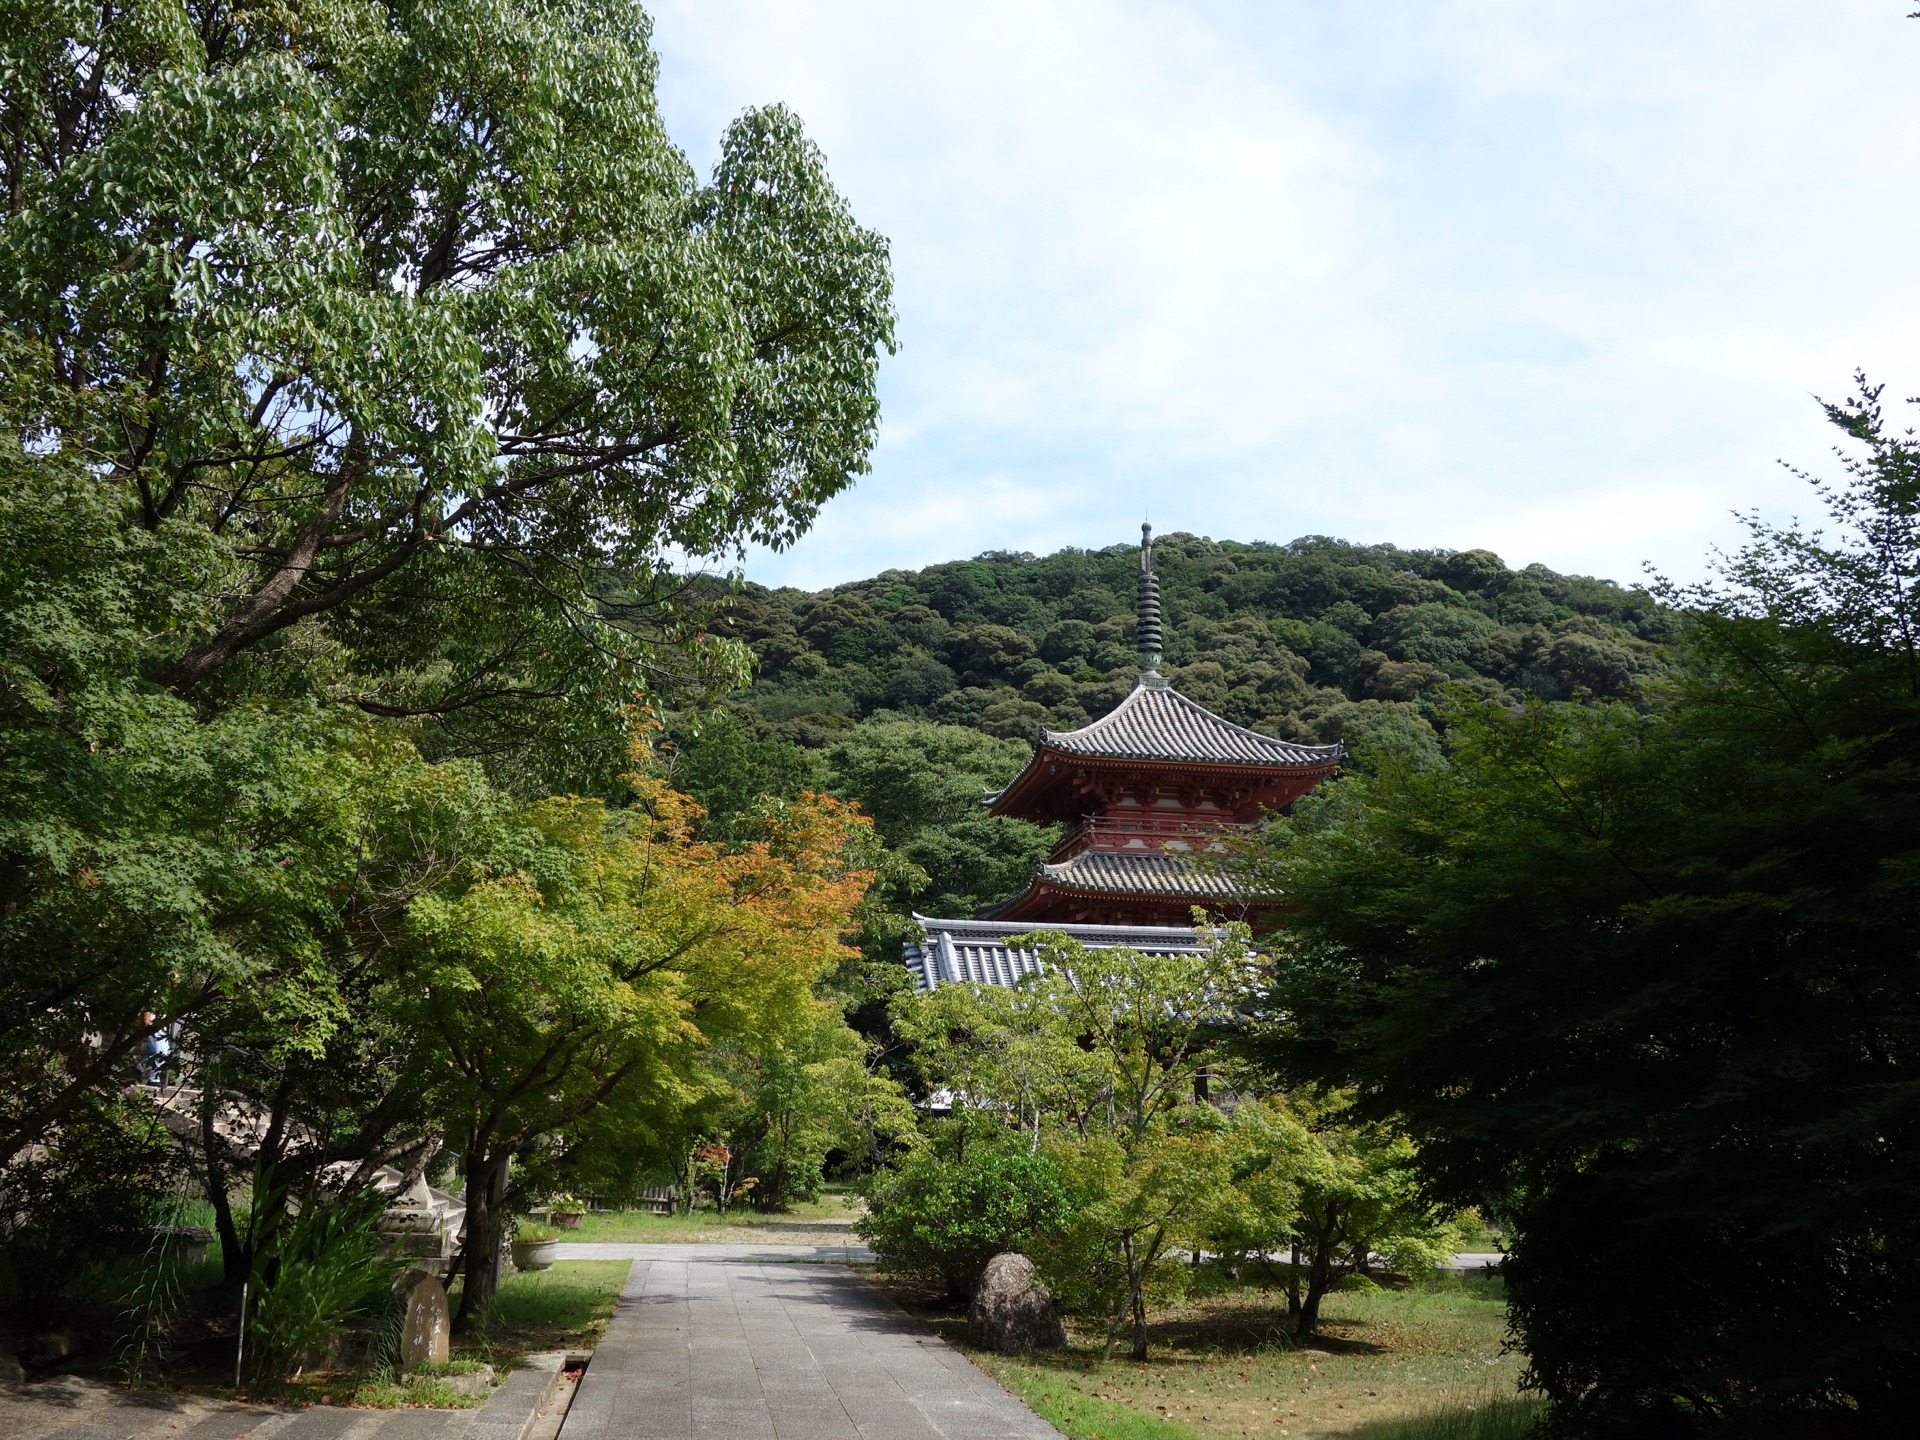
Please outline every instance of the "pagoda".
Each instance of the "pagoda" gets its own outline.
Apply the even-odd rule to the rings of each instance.
[[[1214,916],[1264,926],[1281,904],[1277,896],[1250,893],[1228,870],[1203,858],[1229,852],[1230,838],[1288,804],[1334,773],[1344,754],[1342,746],[1305,746],[1274,739],[1228,721],[1181,694],[1159,672],[1163,633],[1150,527],[1143,525],[1138,586],[1139,682],[1118,708],[1087,726],[1068,732],[1041,731],[1030,760],[1005,787],[984,797],[992,814],[1069,827],[1023,893],[965,921],[916,916],[926,940],[908,946],[907,960],[922,988],[963,981],[1011,984],[1038,964],[1030,952],[1008,948],[1007,940],[1040,929],[1061,930],[1090,945],[1122,945],[1156,953],[1195,953],[1205,942],[1191,923],[1196,905]]]

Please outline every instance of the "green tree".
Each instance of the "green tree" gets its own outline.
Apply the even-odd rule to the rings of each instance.
[[[731,682],[741,655],[700,628],[659,559],[665,546],[701,556],[790,541],[865,464],[876,427],[876,358],[892,341],[886,244],[854,221],[794,115],[779,106],[750,110],[729,126],[713,176],[702,183],[662,129],[647,17],[633,0],[421,5],[332,0],[245,11],[230,4],[85,7],[21,0],[0,29],[6,211],[0,222],[0,305],[11,341],[8,432],[39,456],[83,458],[122,526],[201,557],[148,583],[179,592],[144,673],[204,707],[256,688],[330,695],[382,716],[430,717],[439,744],[519,760],[550,778],[603,778],[619,753],[620,707],[671,677]]]
[[[701,556],[791,539],[864,464],[876,421],[874,370],[892,331],[885,243],[855,223],[790,112],[753,109],[730,126],[714,174],[701,181],[661,130],[645,14],[626,0],[421,6],[348,1],[87,7],[23,0],[0,14],[0,184],[0,959],[1,1166],[127,1082],[139,1049],[159,1027],[190,1025],[202,1060],[301,1133],[314,1117],[313,1074],[353,1072],[373,1086],[327,1120],[335,1139],[381,1116],[371,955],[394,936],[375,920],[437,884],[425,872],[498,859],[479,836],[447,833],[409,877],[402,846],[370,852],[397,885],[380,896],[358,887],[369,805],[342,793],[354,749],[396,743],[484,760],[499,785],[524,795],[562,784],[612,787],[635,694],[676,699],[743,676],[744,651],[700,625],[710,588],[674,582],[659,557],[670,547]]]
[[[737,826],[748,833],[754,828],[757,808],[767,797],[791,801],[807,790],[822,788],[818,755],[774,738],[758,738],[732,713],[721,710],[683,720],[670,740],[658,747],[661,769],[677,789],[697,800],[704,811],[703,832],[717,839],[731,836]]]
[[[1920,921],[1920,673],[1914,576],[1920,573],[1920,456],[1865,388],[1827,413],[1852,443],[1845,478],[1825,488],[1833,536],[1761,524],[1715,583],[1671,596],[1691,610],[1684,680],[1642,707],[1452,702],[1444,759],[1385,749],[1276,830],[1271,876],[1295,905],[1270,1007],[1269,1055],[1292,1077],[1355,1087],[1362,1113],[1404,1123],[1419,1146],[1419,1167],[1441,1199],[1497,1207],[1517,1237],[1507,1276],[1516,1331],[1563,1433],[1871,1435],[1897,1430],[1917,1385],[1920,1108],[1911,1079],[1920,1027],[1920,967],[1911,937]],[[1652,1294],[1622,1276],[1659,1277]]]
[[[1209,1235],[1212,1247],[1227,1251],[1288,1252],[1287,1305],[1302,1338],[1318,1331],[1321,1303],[1337,1283],[1350,1275],[1364,1277],[1379,1259],[1391,1273],[1416,1276],[1428,1273],[1452,1253],[1459,1230],[1451,1215],[1423,1194],[1415,1149],[1405,1136],[1392,1127],[1350,1119],[1345,1096],[1323,1100],[1299,1095],[1248,1099],[1233,1114],[1234,1203],[1222,1209],[1220,1227]]]
[[[964,728],[913,721],[896,721],[862,726],[827,752],[829,785],[833,792],[858,802],[891,848],[928,877],[914,901],[899,895],[899,904],[918,903],[940,913],[963,913],[1023,889],[1035,863],[1052,845],[1051,829],[984,814],[983,794],[1006,783],[1026,760],[1026,747]]]
[[[351,1190],[366,1186],[380,1167],[391,1164],[414,1176],[424,1173],[439,1149],[439,1118],[430,1105],[435,1074],[447,1058],[410,1020],[412,977],[395,973],[393,945],[417,899],[461,893],[479,872],[522,862],[532,836],[514,815],[514,805],[472,762],[425,763],[410,742],[386,725],[350,724],[336,749],[293,755],[275,779],[306,806],[288,821],[302,827],[303,848],[277,857],[315,893],[311,919],[280,972],[255,968],[241,984],[221,985],[204,1005],[183,1016],[181,1075],[197,1093],[199,1166],[220,1237],[226,1277],[235,1285],[257,1268],[256,1253],[276,1245],[282,1223],[322,1199],[324,1185]],[[243,1173],[250,1179],[251,1207],[243,1228],[231,1211],[228,1194]],[[242,1119],[250,1141],[243,1158],[224,1132],[223,1122]]]
[[[817,1009],[785,1032],[751,1046],[718,1046],[708,1062],[729,1085],[731,1102],[710,1127],[725,1134],[727,1147],[736,1156],[739,1173],[755,1180],[748,1201],[758,1209],[778,1211],[818,1196],[828,1155],[837,1149],[854,1163],[867,1165],[914,1133],[915,1116],[899,1087],[871,1066],[871,1044],[850,1028],[837,1006]]]
[[[1057,1156],[1077,1213],[1071,1233],[1060,1238],[1068,1260],[1052,1270],[1064,1288],[1110,1306],[1109,1345],[1130,1322],[1134,1358],[1147,1354],[1146,1309],[1150,1291],[1181,1272],[1170,1260],[1174,1246],[1194,1241],[1227,1198],[1231,1169],[1223,1116],[1197,1097],[1197,1086],[1248,982],[1244,931],[1234,928],[1200,956],[1152,956],[1123,948],[1091,949],[1060,933],[1039,932],[1032,940],[1044,967],[1011,991],[991,986],[947,986],[896,1005],[895,1029],[918,1047],[918,1059],[935,1081],[952,1087],[963,1100],[999,1113],[1014,1132],[1032,1127],[1033,1145]]]
[[[523,814],[539,838],[512,873],[481,873],[460,893],[422,896],[408,910],[412,943],[393,956],[413,1023],[436,1041],[446,1060],[433,1096],[463,1173],[467,1206],[462,1325],[488,1311],[503,1221],[526,1196],[513,1185],[509,1165],[518,1156],[548,1183],[594,1143],[619,1142],[618,1130],[643,1125],[659,1134],[715,1083],[699,1064],[701,1046],[722,1040],[763,1054],[814,1029],[831,1009],[812,989],[846,952],[841,940],[870,881],[861,818],[822,796],[792,805],[766,840],[734,848],[696,839],[699,808],[661,783],[634,775],[635,804],[620,812],[575,798],[542,801]]]

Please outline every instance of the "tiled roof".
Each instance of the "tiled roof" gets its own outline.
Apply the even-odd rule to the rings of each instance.
[[[1112,926],[940,919],[914,915],[925,938],[905,945],[905,957],[918,989],[929,990],[942,984],[971,983],[1010,985],[1041,968],[1036,951],[1012,946],[1009,942],[1043,930],[1065,933],[1091,948],[1124,946],[1149,954],[1199,955],[1207,946],[1199,931],[1184,927]]]
[[[1093,757],[1165,760],[1299,768],[1331,765],[1345,756],[1343,746],[1306,746],[1271,738],[1227,721],[1166,685],[1139,684],[1114,711],[1082,728],[1067,732],[1043,732],[1042,745],[1069,754]]]
[[[1182,856],[1160,852],[1136,853],[1088,850],[1056,864],[1040,864],[1036,879],[1073,890],[1107,893],[1226,899],[1245,899],[1245,892],[1219,871],[1197,865]]]

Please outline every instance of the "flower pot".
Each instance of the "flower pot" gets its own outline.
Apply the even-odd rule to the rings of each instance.
[[[584,1212],[570,1211],[553,1211],[550,1217],[553,1224],[559,1228],[571,1230],[579,1229],[582,1223]]]
[[[557,1240],[517,1240],[512,1243],[511,1252],[515,1268],[524,1271],[540,1271],[551,1267],[557,1258]]]

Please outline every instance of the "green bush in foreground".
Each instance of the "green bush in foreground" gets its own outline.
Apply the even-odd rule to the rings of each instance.
[[[255,1254],[246,1364],[250,1381],[271,1391],[298,1375],[311,1354],[322,1353],[348,1323],[377,1315],[388,1304],[392,1281],[402,1262],[383,1256],[378,1223],[386,1198],[370,1188],[347,1196],[312,1199],[294,1219],[273,1230]]]
[[[1056,1159],[997,1136],[978,1136],[956,1121],[929,1146],[912,1154],[895,1170],[878,1175],[869,1194],[869,1214],[855,1227],[886,1267],[904,1273],[943,1278],[954,1296],[970,1296],[989,1259],[1004,1250],[1032,1250],[1036,1241],[1060,1233],[1072,1219],[1072,1208]]]

